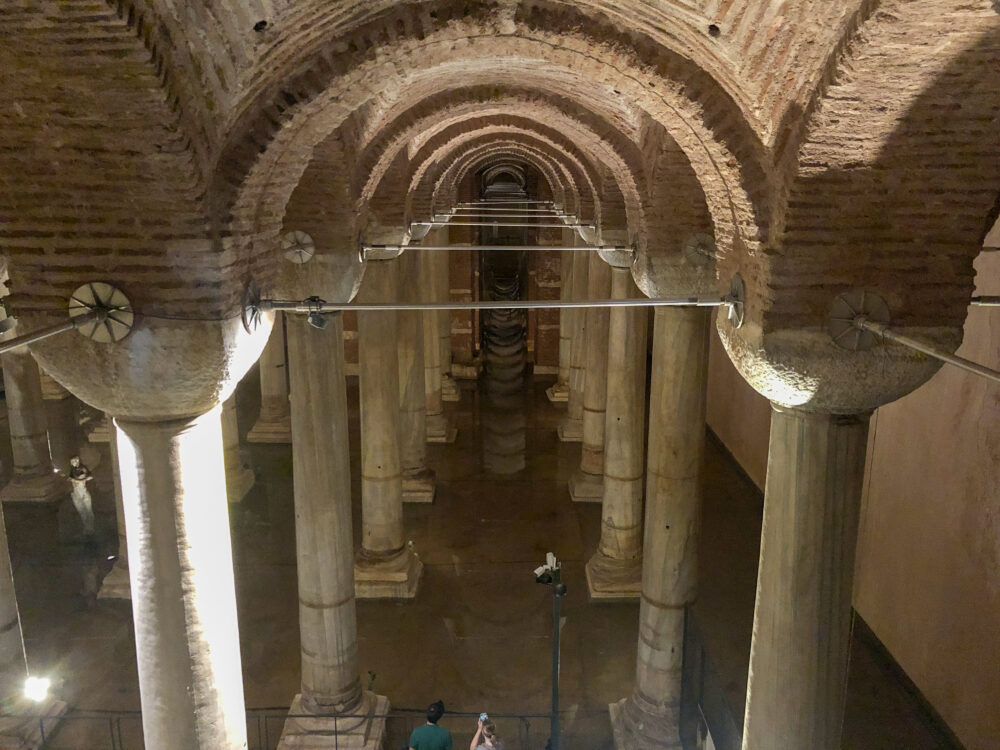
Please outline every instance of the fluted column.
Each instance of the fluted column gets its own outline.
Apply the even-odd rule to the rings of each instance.
[[[381,748],[385,729],[384,715],[390,707],[387,699],[362,689],[358,668],[348,424],[341,313],[326,315],[327,327],[317,330],[300,317],[287,319],[291,406],[292,446],[301,665],[301,692],[293,700],[278,748]],[[307,717],[311,714],[346,715],[351,718]]]
[[[98,598],[131,599],[131,593],[128,563],[128,553],[120,469],[117,442],[117,436],[112,434],[109,443],[111,458],[111,466],[116,513],[116,519],[118,543],[118,553],[111,570],[104,578],[98,593]],[[112,433],[116,431],[112,421],[111,426]]]
[[[400,311],[397,316],[398,326],[398,356],[400,399],[400,458],[402,474],[403,501],[408,502],[431,503],[435,498],[435,473],[426,465],[426,398],[422,314],[418,311]],[[418,250],[412,250],[403,254],[398,261],[403,281],[400,290],[402,301],[416,303],[420,301],[420,254],[427,255]]]
[[[291,443],[290,415],[285,345],[284,316],[279,312],[275,318],[274,324],[268,341],[258,363],[260,376],[261,406],[258,419],[247,435],[246,440],[253,443]]]
[[[605,470],[601,536],[597,551],[585,566],[591,600],[635,600],[640,594],[642,558],[642,512],[647,310],[640,307],[612,308],[610,313],[605,434]],[[612,298],[623,299],[636,296],[637,290],[627,267],[613,267],[612,272]]]
[[[656,750],[681,747],[680,716],[686,607],[694,602],[697,590],[697,561],[701,500],[700,475],[704,450],[709,326],[712,312],[702,308],[660,308],[655,312],[646,488],[642,578],[635,685],[632,696],[610,706],[616,750]]]
[[[207,413],[195,417],[152,422],[116,420],[129,557],[137,661],[145,747],[149,750],[246,750],[247,741],[238,629],[219,406]]]
[[[569,391],[567,403],[567,414],[558,428],[559,439],[564,442],[581,442],[583,435],[583,405],[586,371],[586,322],[587,318],[585,310],[577,309],[572,319],[572,334],[569,380]],[[572,298],[577,300],[586,299],[588,287],[588,257],[591,253],[574,252],[573,257],[572,288]]]
[[[602,502],[604,485],[604,438],[606,411],[609,308],[586,308],[585,313],[585,389],[583,395],[583,416],[581,458],[580,465],[569,481],[569,490],[572,500],[579,502]],[[607,299],[611,292],[611,267],[596,253],[589,253],[588,285],[587,294],[588,299]]]
[[[573,318],[580,311],[576,309],[564,308],[560,310],[560,326],[558,372],[557,382],[545,390],[549,400],[554,403],[567,401],[569,393],[569,378],[571,357]],[[560,285],[560,300],[565,301],[571,298],[572,286],[573,252],[563,250],[560,255],[561,274]]]
[[[255,482],[255,476],[250,464],[249,455],[241,445],[235,399],[235,393],[222,404],[221,420],[227,493],[228,503],[240,503],[253,486]]]
[[[840,750],[850,642],[850,623],[854,562],[866,452],[869,416],[814,413],[774,406],[772,413],[759,568],[743,741],[743,750]]]
[[[45,407],[42,396],[39,370],[33,358],[25,347],[2,355],[3,376],[14,466],[12,478],[0,492],[2,502],[57,503],[70,493],[67,480],[55,474],[48,441]]]
[[[443,411],[441,369],[441,352],[438,323],[440,311],[428,310],[420,313],[423,331],[424,370],[425,376],[425,417],[426,437],[427,443],[453,443],[457,437],[457,428],[452,426]],[[432,302],[437,301],[434,276],[435,270],[433,256],[444,252],[427,252],[415,251],[418,257],[420,298],[422,302]],[[437,242],[447,243],[446,237]],[[443,234],[439,230],[431,235]]]
[[[415,597],[423,565],[407,545],[403,526],[402,485],[399,439],[399,379],[397,345],[398,335],[396,311],[358,311],[362,481],[362,544],[355,563],[356,592],[359,598],[410,598]],[[358,298],[360,302],[393,300],[398,298],[399,259],[368,260]]]

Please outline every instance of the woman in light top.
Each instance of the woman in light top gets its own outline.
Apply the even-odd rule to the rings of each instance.
[[[480,717],[477,730],[470,744],[470,750],[505,750],[505,746],[502,740],[497,735],[495,724],[487,718],[485,720]]]

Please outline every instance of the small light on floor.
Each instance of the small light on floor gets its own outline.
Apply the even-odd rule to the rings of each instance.
[[[42,702],[48,697],[51,681],[47,678],[35,677],[33,676],[26,679],[24,688],[25,696],[29,699],[36,702]]]

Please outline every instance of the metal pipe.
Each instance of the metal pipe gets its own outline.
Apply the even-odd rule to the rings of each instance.
[[[871,321],[863,316],[859,316],[854,319],[854,325],[859,329],[923,353],[931,357],[1000,384],[1000,372],[950,353],[944,352],[918,340],[891,330],[887,324]]]
[[[547,214],[560,213],[560,215],[565,215],[553,208],[526,208],[494,207],[487,206],[485,207],[457,207],[450,210],[452,212],[462,211],[465,212],[488,212],[517,210],[525,213],[542,214]],[[449,213],[449,211],[442,211],[441,213]]]
[[[566,218],[571,219],[575,219],[576,217],[563,214],[550,214],[546,215],[536,214],[497,214],[483,213],[478,211],[465,214],[447,214],[447,220],[455,219],[480,218],[492,220],[523,219],[561,219]]]
[[[971,298],[970,304],[973,306],[982,306],[987,307],[1000,306],[1000,296],[976,296]]]
[[[301,313],[325,313],[349,310],[360,311],[398,311],[545,309],[602,307],[716,307],[732,304],[732,300],[720,297],[691,297],[687,298],[647,298],[591,300],[511,300],[428,303],[330,303],[320,300],[261,300],[258,308],[263,311],[287,311]]]
[[[100,315],[106,312],[102,310],[96,310],[73,318],[66,322],[38,330],[0,343],[0,354],[34,343],[38,342],[59,334],[76,329],[87,323],[93,322],[100,319]]]
[[[455,227],[484,227],[507,228],[551,228],[572,229],[583,228],[594,229],[595,225],[589,224],[572,223],[562,224],[524,223],[504,222],[450,222],[452,221],[439,222],[435,221],[434,224],[439,224]]]
[[[472,206],[489,205],[510,203],[525,204],[550,205],[554,205],[554,201],[531,200],[509,199],[496,199],[494,200],[487,200],[467,202],[460,202],[455,204],[455,206]]]
[[[524,252],[543,251],[548,250],[578,252],[601,250],[619,252],[631,252],[633,248],[622,246],[570,246],[548,245],[427,245],[413,244],[404,246],[380,245],[362,245],[362,252],[367,253],[374,250],[393,250],[450,251],[471,250]]]

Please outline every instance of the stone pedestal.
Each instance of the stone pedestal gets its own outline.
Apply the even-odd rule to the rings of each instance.
[[[609,327],[605,445],[605,469],[601,535],[598,549],[586,566],[588,592],[592,601],[621,601],[638,600],[640,592],[642,559],[642,521],[644,420],[646,380],[646,344],[647,312],[645,308],[611,308]],[[634,296],[634,285],[628,268],[612,268],[612,298],[623,299]]]
[[[854,562],[867,443],[868,415],[841,416],[774,407],[772,414],[759,567],[743,741],[744,750],[782,749],[840,750],[850,643],[850,623]]]
[[[567,406],[567,414],[558,428],[559,440],[565,442],[581,442],[583,437],[583,405],[586,371],[585,367],[586,355],[586,314],[584,309],[575,309],[572,319],[572,335]],[[572,299],[587,299],[588,277],[588,253],[573,252]]]
[[[397,314],[398,330],[398,351],[400,412],[399,421],[400,459],[402,474],[403,502],[432,503],[435,495],[435,474],[426,465],[426,398],[422,314],[417,311],[401,311]],[[420,250],[406,252],[399,260],[403,282],[400,289],[403,301],[416,303],[420,301]]]
[[[261,407],[258,419],[247,435],[246,440],[252,443],[277,443],[286,444],[291,442],[290,410],[288,398],[288,386],[285,345],[284,316],[279,312],[276,316],[269,340],[259,360],[261,399]]]
[[[680,715],[686,608],[695,600],[697,588],[697,556],[701,499],[700,470],[703,462],[710,311],[700,308],[658,308],[655,315],[645,509],[643,568],[635,684],[632,696],[610,706],[616,750],[658,750],[662,748],[681,748]]]
[[[571,332],[573,315],[579,311],[575,309],[562,308],[560,312],[560,328],[558,370],[557,382],[545,390],[546,394],[551,403],[565,403],[568,399],[572,339]],[[561,269],[560,298],[563,302],[571,297],[572,281],[573,253],[568,251],[562,251],[560,255]]]
[[[3,375],[14,465],[12,478],[0,492],[0,500],[5,503],[30,503],[57,504],[69,495],[70,488],[67,479],[56,475],[49,450],[46,420],[38,367],[27,349],[21,348],[2,355]]]
[[[569,493],[574,502],[602,502],[604,486],[604,438],[606,411],[609,308],[586,308],[585,313],[586,344],[585,349],[585,388],[583,396],[583,415],[581,457],[580,465],[569,481]],[[607,299],[611,292],[611,268],[595,251],[589,255],[588,284],[588,299]]]
[[[278,748],[346,748],[381,749],[389,700],[362,690],[358,674],[356,609],[354,586],[350,467],[342,315],[328,314],[325,329],[311,328],[304,318],[289,319],[287,328],[291,389],[291,422],[294,434],[292,445],[301,664],[301,692],[294,700]]]
[[[103,579],[97,598],[125,599],[131,599],[131,590],[128,565],[128,553],[119,460],[116,435],[112,435],[112,439],[109,444],[111,456],[111,467],[113,478],[113,489],[115,501],[118,544],[118,554],[110,572]]]
[[[199,417],[156,422],[116,420],[119,457],[128,544],[137,662],[146,750],[242,750],[247,744],[239,641],[219,406]]]
[[[397,313],[393,311],[358,311],[360,409],[361,413],[362,515],[362,544],[355,563],[356,595],[360,598],[411,598],[415,596],[423,565],[406,544],[402,514],[402,479],[399,439],[399,378],[397,344],[398,336]],[[398,294],[399,259],[368,261],[363,282],[358,295],[359,301],[380,301],[396,299]]]
[[[234,393],[222,406],[221,421],[225,467],[227,497],[229,503],[240,503],[255,484],[255,476],[250,464],[249,454],[245,451],[240,442],[240,437]]]

